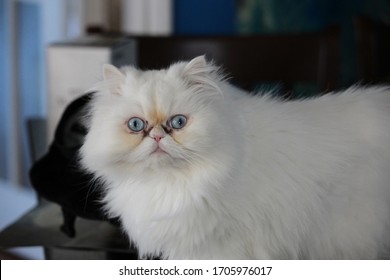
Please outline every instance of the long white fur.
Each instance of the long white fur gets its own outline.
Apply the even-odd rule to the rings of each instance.
[[[177,63],[164,70],[145,72],[131,68],[124,68],[121,72],[110,66],[105,66],[106,88],[100,84],[100,91],[94,99],[91,109],[90,130],[81,152],[81,164],[104,182],[106,211],[112,216],[119,217],[125,231],[138,248],[141,256],[157,255],[169,259],[375,259],[388,247],[390,239],[390,89],[385,87],[351,88],[343,92],[330,94],[313,99],[285,102],[265,96],[250,96],[220,78],[216,67],[205,61],[204,57],[199,57],[190,62]],[[135,115],[145,117],[157,107],[168,115],[183,114],[190,116],[190,121],[180,132],[180,143],[167,134],[160,143],[171,156],[158,157],[149,154],[155,147],[155,141],[148,136],[134,150],[129,150],[123,131],[126,120]],[[120,81],[112,91],[114,79]]]

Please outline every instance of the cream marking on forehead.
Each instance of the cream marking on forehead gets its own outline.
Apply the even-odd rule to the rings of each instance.
[[[149,89],[150,106],[148,109],[148,116],[150,119],[149,121],[154,124],[164,124],[169,116],[172,104],[172,97],[171,93],[173,89],[171,89],[169,84],[165,81],[161,79],[158,80],[153,82],[153,83]]]

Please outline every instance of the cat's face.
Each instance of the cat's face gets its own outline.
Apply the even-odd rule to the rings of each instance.
[[[91,126],[82,150],[83,163],[92,170],[104,168],[108,166],[119,166],[126,169],[163,168],[175,168],[197,164],[215,148],[220,116],[218,112],[218,102],[222,99],[215,78],[208,76],[213,69],[205,61],[203,57],[199,57],[188,63],[180,63],[172,66],[166,70],[144,72],[129,68],[120,71],[112,66],[106,66],[104,70],[104,89],[97,97],[94,103]]]

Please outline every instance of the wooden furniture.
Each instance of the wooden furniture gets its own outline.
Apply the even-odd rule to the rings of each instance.
[[[206,54],[207,59],[212,59],[217,64],[222,66],[232,79],[230,81],[247,90],[253,90],[261,84],[270,82],[281,84],[284,89],[291,90],[296,82],[310,83],[315,84],[319,91],[325,92],[338,88],[340,72],[340,47],[339,30],[335,28],[329,28],[322,31],[310,33],[261,35],[255,36],[201,37],[142,37],[137,39],[137,65],[142,69],[165,68],[174,61],[191,59],[196,56]]]
[[[364,17],[357,17],[354,22],[356,35],[358,67],[358,76],[360,81],[367,84],[378,83],[390,83],[390,25],[386,25],[369,19]]]

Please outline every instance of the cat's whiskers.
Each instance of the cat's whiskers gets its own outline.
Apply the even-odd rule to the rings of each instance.
[[[185,152],[183,153],[182,158],[183,160],[192,165],[198,165],[201,160],[201,155],[197,152],[188,148],[186,148],[184,147]]]
[[[87,183],[87,188],[88,188],[85,200],[84,209],[85,213],[87,209],[88,202],[90,195],[98,189],[100,185],[99,182],[102,179],[98,177],[93,177],[92,179],[88,179],[90,180],[88,184]],[[98,200],[100,201],[93,201],[96,202],[102,202],[102,199]]]

